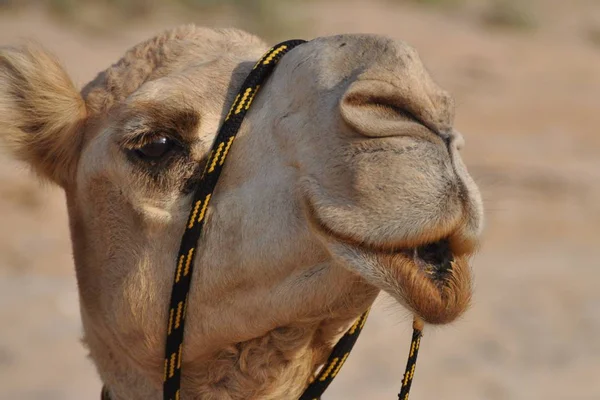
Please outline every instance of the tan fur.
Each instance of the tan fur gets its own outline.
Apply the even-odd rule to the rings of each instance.
[[[453,130],[453,99],[432,81],[414,50],[405,44],[373,35],[342,35],[313,40],[286,54],[255,100],[235,141],[206,215],[206,225],[198,246],[189,301],[183,357],[183,399],[276,399],[297,397],[345,329],[372,303],[381,288],[429,323],[448,323],[462,314],[468,306],[472,288],[468,258],[476,248],[482,225],[481,199],[458,154],[463,138]],[[178,247],[191,205],[191,195],[215,135],[243,79],[267,48],[259,39],[237,30],[212,30],[186,26],[162,34],[131,49],[119,62],[100,74],[77,96],[62,69],[46,53],[29,49],[0,49],[0,136],[15,144],[15,153],[44,175],[65,186],[86,343],[101,377],[115,399],[160,399],[167,309]],[[454,269],[445,282],[432,282],[405,250],[447,237],[455,257]],[[140,161],[133,152],[156,135],[175,138],[180,146],[166,158],[151,164]]]
[[[73,179],[81,142],[80,132],[86,112],[84,103],[68,76],[56,59],[36,45],[31,44],[19,49],[4,49],[0,54],[0,126],[15,150],[15,154],[30,165],[36,173],[57,183],[63,185],[68,181]]]

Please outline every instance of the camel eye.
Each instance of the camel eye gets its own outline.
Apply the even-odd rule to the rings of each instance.
[[[157,160],[163,157],[171,151],[175,145],[174,141],[166,137],[157,137],[148,142],[142,146],[135,150],[136,155],[140,158],[144,160],[152,161]]]

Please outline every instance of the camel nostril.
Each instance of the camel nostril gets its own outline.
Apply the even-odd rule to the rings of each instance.
[[[342,98],[339,105],[342,118],[349,126],[362,135],[375,138],[400,136],[407,132],[415,132],[414,124],[421,125],[433,131],[438,131],[436,124],[425,110],[426,106],[413,102],[411,96],[399,87],[388,82],[374,79],[359,79],[352,84]]]

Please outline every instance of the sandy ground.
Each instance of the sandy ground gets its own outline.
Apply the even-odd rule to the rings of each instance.
[[[484,246],[475,261],[476,294],[473,308],[458,324],[426,331],[411,399],[465,400],[600,399],[600,262],[596,250],[600,244],[600,46],[589,40],[586,30],[600,13],[598,1],[539,0],[539,23],[534,31],[491,30],[465,15],[383,3],[352,2],[308,4],[293,12],[303,17],[302,28],[305,38],[341,32],[376,32],[404,40],[416,46],[437,80],[454,94],[458,102],[457,128],[466,135],[465,161],[483,190],[487,211],[487,224]],[[24,168],[0,153],[0,399],[95,399],[101,386],[79,340],[81,328],[63,196],[57,189],[41,187]],[[409,316],[389,299],[382,296],[356,349],[325,398],[330,399],[395,399],[403,370],[410,332]],[[35,38],[60,56],[78,84],[86,83],[94,74],[119,58],[129,46],[172,24],[172,20],[119,29],[110,35],[94,36],[59,24],[35,12],[0,14],[0,45],[17,43],[22,38]]]

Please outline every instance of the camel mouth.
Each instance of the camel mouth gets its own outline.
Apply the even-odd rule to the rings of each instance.
[[[396,256],[405,258],[409,262],[413,264],[418,270],[434,283],[439,286],[443,286],[448,283],[447,279],[452,276],[454,266],[456,258],[451,246],[450,238],[446,237],[436,241],[424,243],[415,247],[399,248],[383,248],[354,242],[349,244],[364,252],[382,257],[389,256]],[[346,244],[349,241],[345,240]]]
[[[447,279],[452,273],[454,259],[454,255],[451,249],[449,238],[445,238],[436,242],[425,244],[414,248],[409,253],[412,257],[412,261],[419,267],[421,271],[428,275],[432,281],[444,285]]]
[[[309,221],[323,239],[335,258],[375,286],[389,294],[404,306],[430,324],[444,324],[452,322],[464,313],[469,308],[472,293],[471,272],[469,260],[475,249],[475,245],[464,237],[457,227],[452,233],[430,240],[412,240],[409,245],[381,246],[365,240],[358,240],[337,233],[321,221],[313,208],[308,206]]]

